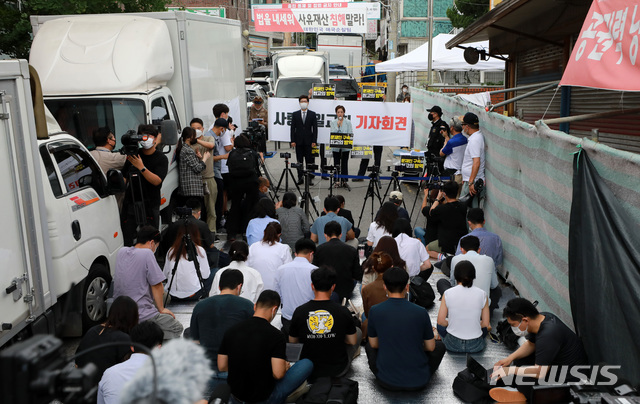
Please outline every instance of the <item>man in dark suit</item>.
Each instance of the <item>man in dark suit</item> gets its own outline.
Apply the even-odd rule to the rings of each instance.
[[[315,147],[317,142],[318,127],[316,113],[308,109],[309,97],[305,95],[300,95],[299,100],[301,110],[293,112],[292,116],[290,133],[291,137],[291,144],[295,149],[298,164],[304,161],[305,165],[314,163],[314,159],[312,156],[312,147]],[[302,168],[298,168],[298,185],[302,185],[304,181],[303,176]]]
[[[317,266],[325,265],[331,267],[335,270],[337,277],[335,291],[340,302],[345,298],[350,299],[356,282],[362,280],[363,273],[360,264],[357,250],[340,239],[342,231],[341,225],[335,221],[330,221],[324,227],[325,237],[327,241],[317,247],[313,260],[313,264]]]

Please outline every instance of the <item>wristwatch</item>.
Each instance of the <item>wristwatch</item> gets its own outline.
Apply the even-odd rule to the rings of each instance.
[[[440,203],[444,202],[445,198],[442,198],[438,199],[438,202]]]
[[[140,171],[141,173],[145,171],[146,171],[146,167],[143,167]]]

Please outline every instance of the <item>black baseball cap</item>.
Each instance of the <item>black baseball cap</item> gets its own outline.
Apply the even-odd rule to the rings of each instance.
[[[221,127],[225,128],[228,127],[228,122],[226,119],[222,118],[217,118],[214,124],[215,127]]]
[[[466,124],[477,125],[479,124],[479,119],[477,115],[473,113],[469,112],[468,112],[461,118],[462,123]]]
[[[441,107],[437,106],[433,106],[431,109],[427,109],[428,112],[434,112],[438,113],[438,115],[442,116],[442,112],[443,114]]]

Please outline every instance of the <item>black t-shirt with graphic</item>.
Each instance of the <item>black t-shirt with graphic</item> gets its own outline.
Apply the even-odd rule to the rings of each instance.
[[[304,344],[301,357],[310,359],[314,365],[314,369],[311,378],[327,376],[336,376],[342,372],[348,364],[345,339],[347,335],[355,334],[356,330],[354,322],[349,310],[345,307],[330,301],[318,301],[314,300],[298,307],[293,314],[290,329],[290,336],[298,338],[300,343]]]

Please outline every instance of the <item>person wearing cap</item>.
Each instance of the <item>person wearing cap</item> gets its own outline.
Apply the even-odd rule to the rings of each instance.
[[[403,200],[403,196],[402,192],[398,191],[392,191],[390,194],[389,200],[395,204],[397,206],[398,210],[398,218],[402,218],[406,219],[410,221],[410,218],[407,210],[402,206]]]
[[[427,143],[427,150],[431,155],[438,156],[444,145],[444,138],[443,133],[449,133],[449,127],[447,123],[441,119],[443,113],[441,107],[436,105],[427,110],[429,113],[428,118],[432,123]],[[442,163],[438,163],[441,171],[443,170]]]
[[[461,169],[465,151],[467,146],[467,138],[462,133],[462,127],[460,119],[457,117],[452,118],[450,127],[451,135],[448,133],[443,133],[444,137],[444,145],[438,154],[442,157],[446,157],[443,164],[445,171],[454,175],[454,180],[459,186],[459,197],[462,184],[462,180]]]
[[[463,183],[462,188],[461,195],[468,195],[466,194],[476,195],[475,182],[479,179],[485,180],[485,148],[484,137],[479,128],[479,118],[473,113],[467,112],[462,119],[462,125],[463,133],[469,136],[461,168],[462,179]],[[479,196],[472,200],[472,207],[481,207],[484,196],[484,187]]]
[[[218,193],[218,187],[215,179],[214,166],[214,160],[216,159],[217,151],[214,154],[215,142],[214,136],[204,136],[204,126],[203,121],[199,118],[193,118],[190,123],[191,127],[196,130],[196,143],[191,145],[194,150],[201,155],[208,151],[212,153],[211,157],[205,162],[206,166],[202,173],[202,180],[205,185],[204,204],[206,215],[206,222],[210,231],[216,232],[216,224],[217,216],[215,206]],[[218,155],[218,160],[221,158]]]
[[[268,111],[266,105],[264,105],[264,100],[260,96],[256,96],[253,100],[253,104],[250,108],[249,117],[250,120],[261,120],[261,123],[266,125],[268,121]]]
[[[401,92],[398,95],[396,99],[396,102],[398,102],[402,103],[406,97],[410,97],[411,96],[407,85],[405,84],[403,84]]]
[[[135,247],[122,247],[117,253],[115,270],[113,279],[114,291],[113,295],[114,299],[120,296],[127,296],[133,299],[138,305],[139,322],[150,320],[158,325],[164,331],[164,340],[176,338],[182,336],[183,326],[176,318],[174,314],[163,305],[164,290],[163,283],[166,279],[154,256],[160,242],[160,232],[153,226],[143,226],[138,232]]]

